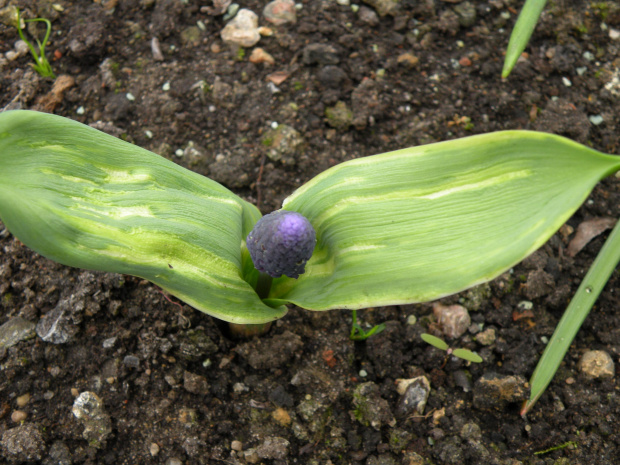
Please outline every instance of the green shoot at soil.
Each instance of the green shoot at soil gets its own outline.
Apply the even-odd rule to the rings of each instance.
[[[385,324],[382,323],[373,327],[369,330],[365,331],[357,321],[357,311],[353,309],[352,314],[352,327],[350,335],[350,339],[354,341],[360,341],[365,340],[372,336],[381,332],[385,329]]]
[[[35,63],[31,65],[36,72],[43,77],[55,79],[55,75],[45,55],[45,46],[51,33],[51,24],[49,20],[44,18],[39,18],[24,20],[25,23],[36,22],[44,22],[46,25],[46,33],[42,42],[35,38],[39,49],[39,54],[31,42],[27,40],[23,33],[21,26],[21,19],[19,9],[17,9],[17,22],[16,26],[20,37],[27,45],[34,59]]]
[[[554,376],[583,322],[595,303],[598,297],[620,261],[620,221],[618,221],[604,245],[580,285],[577,291],[558,324],[530,380],[531,387],[530,398],[524,404],[521,411],[521,415],[525,415],[542,395]]]
[[[434,347],[440,350],[446,351],[448,356],[453,355],[464,360],[469,361],[475,363],[480,363],[484,360],[477,354],[467,349],[459,348],[454,349],[450,348],[448,344],[441,339],[437,337],[427,333],[422,333],[421,337],[425,342]]]
[[[524,5],[511,34],[505,57],[502,73],[502,78],[507,78],[516,64],[519,57],[526,47],[533,32],[540,16],[546,4],[547,0],[526,0]]]

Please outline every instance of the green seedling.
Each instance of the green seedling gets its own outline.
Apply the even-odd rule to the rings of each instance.
[[[46,25],[46,32],[42,42],[35,38],[38,46],[39,53],[35,48],[30,41],[27,40],[23,33],[21,26],[21,19],[19,9],[17,9],[17,20],[16,27],[20,37],[27,45],[34,59],[35,63],[31,65],[36,72],[43,77],[55,79],[55,75],[45,55],[45,47],[51,33],[51,24],[49,20],[44,18],[39,18],[24,20],[25,23],[36,22],[44,22]]]
[[[443,365],[445,365],[449,356],[453,355],[458,358],[471,362],[476,363],[481,363],[483,360],[478,354],[467,349],[459,348],[454,349],[450,347],[446,342],[441,339],[437,337],[427,333],[422,333],[421,337],[425,342],[434,347],[440,350],[446,351],[446,358]]]
[[[247,242],[261,217],[259,210],[216,182],[185,169],[157,155],[64,117],[29,111],[0,112],[0,219],[17,238],[38,253],[65,265],[137,276],[148,280],[197,309],[222,320],[238,324],[263,324],[283,317],[290,303],[309,310],[358,309],[431,301],[493,279],[535,251],[570,218],[600,180],[620,170],[620,157],[604,154],[556,135],[527,131],[504,131],[422,146],[348,161],[329,169],[306,183],[284,201],[282,211],[300,214],[307,222],[276,223],[268,228],[282,245],[273,247],[261,234]],[[620,238],[617,226],[569,308],[568,322],[561,324],[542,359],[559,361],[618,261]],[[254,263],[250,248],[266,245],[276,256],[259,256]],[[542,371],[551,380],[556,365],[550,364]],[[540,395],[547,384],[533,383]],[[308,244],[313,251],[305,263]]]
[[[378,325],[373,326],[370,330],[366,331],[362,327],[357,321],[357,311],[353,309],[352,314],[352,327],[350,335],[350,339],[354,341],[362,341],[368,339],[368,338],[381,332],[385,329],[385,324],[382,323]]]
[[[511,34],[506,52],[502,73],[502,78],[507,78],[516,64],[518,59],[527,45],[542,12],[548,0],[526,0]]]

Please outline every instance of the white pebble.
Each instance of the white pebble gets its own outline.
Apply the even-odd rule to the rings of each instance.
[[[580,67],[576,68],[576,71],[579,76],[583,76],[586,72],[587,71],[587,67],[583,66],[585,67]]]
[[[85,112],[85,108],[82,106],[81,106],[77,108],[76,113],[79,115],[83,115]]]
[[[162,90],[165,91],[169,91],[171,86],[170,87],[170,82],[165,82],[162,86]]]
[[[126,97],[129,101],[133,101],[135,100],[135,96],[133,94],[129,93],[128,94],[127,92]]]
[[[363,369],[359,371],[359,376],[363,378],[368,376],[368,374],[366,370]]]
[[[583,58],[587,60],[588,61],[592,61],[596,58],[595,57],[591,52],[587,51],[583,53]]]
[[[572,85],[572,83],[568,78],[564,77],[562,79],[563,84],[567,87],[571,87]]]
[[[146,130],[145,133],[146,137],[150,139],[154,138],[153,137],[153,135],[152,131],[148,130]]]
[[[601,115],[591,115],[590,117],[589,115],[589,120],[593,125],[597,126],[603,123],[604,119]]]
[[[610,39],[615,40],[616,40],[620,39],[620,30],[618,30],[611,28],[609,31],[609,35]]]
[[[273,130],[277,129],[279,125],[278,122],[274,121],[270,123],[270,125]]]
[[[175,155],[178,157],[182,157],[184,154],[184,150],[182,149],[178,149],[175,151]]]

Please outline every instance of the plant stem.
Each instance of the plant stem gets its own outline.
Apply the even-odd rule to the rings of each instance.
[[[604,245],[580,285],[575,295],[564,313],[530,380],[531,388],[530,398],[524,404],[521,410],[521,416],[525,415],[532,407],[543,393],[553,378],[567,351],[586,317],[590,311],[620,260],[620,221],[618,221]]]
[[[239,338],[248,338],[265,334],[271,328],[271,322],[261,324],[241,324],[229,323],[228,325],[230,330],[231,336]],[[259,274],[255,289],[258,296],[261,300],[267,298],[270,291],[273,278],[269,275],[261,272]]]

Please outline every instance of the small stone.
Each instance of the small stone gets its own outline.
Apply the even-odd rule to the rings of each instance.
[[[461,429],[460,435],[462,439],[467,440],[477,440],[481,439],[482,435],[481,429],[479,425],[475,423],[466,423]]]
[[[398,56],[397,61],[397,63],[405,66],[409,68],[413,68],[418,65],[419,61],[419,58],[412,54],[407,52],[402,54]]]
[[[474,384],[474,397],[473,402],[475,407],[482,410],[502,410],[510,403],[516,403],[526,400],[529,394],[529,385],[523,377],[511,375],[502,375],[495,373],[486,373]]]
[[[415,452],[407,451],[405,451],[402,458],[401,465],[424,465],[427,461],[421,456]]]
[[[132,355],[128,355],[124,357],[123,362],[124,365],[130,368],[134,368],[135,369],[139,368],[140,364],[140,359],[136,356]]]
[[[182,30],[180,35],[181,43],[187,46],[195,46],[199,45],[201,38],[202,33],[199,27],[195,26],[191,26]]]
[[[256,452],[259,458],[281,460],[285,459],[288,455],[289,441],[280,437],[267,437],[262,444],[257,447]]]
[[[603,123],[604,121],[604,120],[603,116],[599,115],[591,115],[590,117],[589,115],[589,120],[593,125],[597,126]]]
[[[263,49],[257,46],[252,52],[249,58],[249,61],[256,64],[265,63],[271,65],[275,64],[275,60],[272,55],[268,53]]]
[[[494,328],[488,328],[481,332],[476,335],[476,341],[484,346],[488,346],[494,343],[496,339],[496,332]]]
[[[476,20],[476,9],[474,5],[467,1],[462,3],[455,6],[454,11],[458,17],[459,23],[461,26],[466,28],[471,27],[475,24]]]
[[[572,86],[572,82],[567,78],[566,77],[562,77],[562,81],[563,83],[566,87],[570,87]]]
[[[332,127],[336,129],[345,130],[352,124],[353,120],[353,113],[343,101],[338,101],[333,107],[329,107],[325,109],[325,115],[327,119],[327,123]]]
[[[389,14],[393,15],[399,11],[399,0],[363,0],[363,2],[371,6],[375,9],[379,16],[383,17]]]
[[[182,460],[176,457],[171,457],[167,459],[164,464],[167,465],[183,465],[183,464]]]
[[[206,378],[202,376],[186,371],[184,373],[184,389],[189,392],[195,394],[201,394],[203,395],[209,393],[209,386]]]
[[[444,335],[449,338],[458,338],[466,332],[471,323],[471,319],[466,308],[460,305],[445,306],[439,303],[435,303],[433,306],[433,313]]]
[[[583,354],[578,363],[579,370],[587,376],[591,378],[613,378],[615,374],[615,368],[614,363],[611,357],[607,352],[600,350],[589,350]]]
[[[45,314],[39,321],[36,326],[36,333],[43,341],[55,344],[63,344],[69,342],[78,331],[78,327],[74,325],[68,308],[64,305],[57,305],[55,308]]]
[[[83,424],[84,428],[82,435],[91,445],[97,448],[102,447],[106,439],[112,430],[110,417],[104,412],[102,400],[93,392],[86,391],[81,393],[74,402],[72,410],[75,417]]]
[[[19,410],[16,410],[12,412],[11,417],[12,422],[16,423],[20,423],[26,420],[27,416],[27,413],[23,411]]]
[[[362,22],[367,24],[371,26],[377,26],[380,21],[376,12],[373,10],[365,6],[361,6],[358,11],[359,18]]]
[[[254,464],[258,463],[260,459],[255,448],[252,448],[245,451],[244,452],[244,458],[247,464]]]
[[[258,16],[250,10],[246,9],[241,9],[237,14],[224,28],[220,34],[222,39],[226,44],[243,47],[252,47],[259,41],[261,36],[258,30]]]
[[[71,465],[73,462],[71,453],[68,446],[64,442],[60,441],[55,441],[50,448],[48,455],[51,460],[42,462],[46,465],[50,464],[57,465]]]
[[[45,444],[39,430],[33,424],[29,423],[5,431],[2,435],[0,442],[3,452],[3,457],[13,462],[23,462],[40,461],[45,451]]]
[[[149,447],[149,451],[151,455],[152,456],[154,457],[158,455],[160,451],[160,448],[158,444],[156,443],[151,443]]]
[[[297,159],[301,154],[305,145],[305,141],[302,136],[297,130],[290,126],[285,124],[278,124],[275,129],[271,129],[267,131],[262,138],[262,143],[267,149],[267,156],[273,161],[282,163],[285,165],[293,166],[297,163]]]
[[[338,64],[340,60],[336,49],[331,45],[319,43],[313,43],[308,45],[304,48],[302,60],[305,65],[312,65],[316,64],[327,65],[334,65]]]
[[[20,342],[31,338],[35,336],[35,324],[21,317],[13,317],[3,324],[0,328],[0,349],[6,349],[15,345]]]
[[[415,414],[422,415],[424,411],[431,389],[430,383],[426,377],[422,376],[399,383],[401,388],[403,384],[408,385],[398,401],[396,413],[399,418],[406,418]]]
[[[354,409],[351,414],[358,422],[365,426],[370,426],[378,432],[385,425],[394,426],[396,421],[390,409],[389,403],[381,397],[379,388],[374,382],[366,382],[357,386],[353,394],[353,402]]]
[[[267,21],[277,26],[288,24],[295,24],[297,19],[296,14],[295,4],[293,0],[275,0],[266,5],[263,11],[264,16]]]
[[[28,404],[29,400],[31,399],[31,395],[28,393],[24,394],[24,395],[17,397],[16,402],[17,406],[20,408],[21,408]]]
[[[458,62],[460,66],[465,67],[470,67],[472,64],[472,60],[467,57],[461,57]]]
[[[620,30],[614,29],[615,28],[610,28],[609,31],[609,35],[610,39],[615,40],[619,40],[620,38]]]
[[[231,449],[235,451],[240,452],[243,450],[243,446],[242,442],[237,440],[233,440],[231,443]]]
[[[277,408],[277,409],[273,411],[272,416],[276,422],[277,422],[283,426],[287,427],[291,425],[292,420],[289,414],[285,409],[281,408]]]

